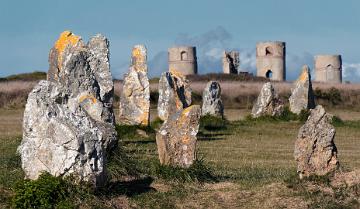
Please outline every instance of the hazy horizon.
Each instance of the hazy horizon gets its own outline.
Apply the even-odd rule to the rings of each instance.
[[[343,81],[360,82],[360,61],[357,47],[360,43],[360,16],[356,11],[360,6],[360,2],[354,0],[345,2],[313,1],[308,0],[304,1],[294,2],[284,0],[264,1],[231,1],[221,2],[213,0],[186,1],[108,1],[102,4],[94,0],[79,2],[73,2],[69,0],[55,1],[47,1],[43,0],[35,2],[5,1],[0,9],[0,20],[1,26],[0,43],[4,50],[1,51],[0,73],[1,77],[13,74],[37,71],[48,71],[48,52],[62,31],[69,30],[82,37],[84,41],[88,41],[91,36],[100,33],[106,36],[110,42],[110,60],[113,77],[120,80],[129,67],[130,51],[133,45],[141,43],[147,45],[148,52],[149,76],[156,77],[167,68],[167,48],[176,45],[193,45],[197,47],[199,74],[222,72],[221,61],[221,54],[223,50],[235,49],[240,51],[241,69],[255,74],[255,50],[256,42],[269,40],[286,42],[286,50],[287,80],[294,80],[299,74],[302,65],[307,64],[313,71],[313,56],[317,54],[341,54],[343,61]]]

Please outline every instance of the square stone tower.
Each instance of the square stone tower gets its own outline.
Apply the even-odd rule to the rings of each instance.
[[[197,62],[196,51],[196,47],[192,46],[177,46],[168,49],[168,56],[169,70],[176,70],[180,72],[185,75],[196,74],[197,74]]]
[[[223,73],[228,74],[238,74],[238,68],[240,64],[239,56],[239,52],[237,51],[228,51],[230,52],[224,51],[223,54],[223,61],[222,59],[223,65]]]
[[[315,81],[323,82],[336,83],[342,83],[342,60],[341,55],[318,55],[314,57],[315,73]]]
[[[285,64],[286,50],[285,51],[286,46],[285,42],[276,41],[274,42],[261,42],[257,43],[256,48],[256,60],[257,72],[257,76],[264,77],[268,78],[272,80],[283,81],[286,79],[286,68]]]

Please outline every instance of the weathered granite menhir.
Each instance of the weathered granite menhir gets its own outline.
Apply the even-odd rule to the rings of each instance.
[[[296,80],[294,84],[294,88],[292,89],[292,93],[289,99],[290,109],[290,111],[299,115],[302,110],[313,109],[315,108],[315,101],[312,87],[310,71],[309,67],[305,64],[302,68],[302,72],[298,79]]]
[[[113,97],[113,82],[109,67],[109,43],[103,35],[95,35],[86,45],[81,38],[68,31],[64,31],[51,50],[49,59],[50,67],[47,80],[40,81],[29,94],[24,113],[23,126],[23,138],[18,150],[21,156],[22,166],[26,178],[35,179],[44,171],[56,176],[65,176],[72,175],[78,182],[85,181],[97,186],[105,185],[106,179],[106,169],[105,165],[108,152],[117,145],[117,136],[114,125],[115,121],[112,107]]]
[[[169,69],[171,71],[162,73],[159,82],[159,95],[157,111],[158,111],[158,116],[161,120],[166,121],[169,116],[191,105],[191,93],[192,93],[189,82],[186,78],[186,76],[179,72],[173,69]]]
[[[196,159],[196,146],[197,140],[196,136],[198,132],[199,126],[200,113],[201,111],[200,106],[196,105],[192,105],[169,116],[169,117],[164,123],[161,128],[158,132],[156,136],[156,140],[160,163],[164,165],[169,165],[175,167],[189,168],[193,164]]]
[[[202,115],[210,115],[223,118],[224,116],[224,107],[221,98],[221,88],[219,83],[215,81],[209,81],[206,86],[203,92],[202,99],[203,99],[202,108]]]
[[[337,157],[337,149],[334,142],[335,134],[336,132],[334,127],[331,123],[333,116],[325,112],[324,108],[319,104],[316,108],[311,110],[311,113],[305,124],[300,128],[297,139],[295,143],[294,157],[297,163],[297,171],[300,177],[301,178],[305,176],[316,175],[324,175],[328,173],[337,169],[339,165]]]
[[[121,124],[132,125],[141,125],[146,126],[149,124],[150,116],[150,91],[149,82],[147,74],[148,70],[146,62],[147,58],[147,53],[146,49],[144,45],[135,45],[132,50],[131,61],[131,65],[129,69],[129,72],[124,75],[123,88],[120,96],[119,117],[119,121]]]
[[[284,105],[277,94],[276,93],[271,83],[267,81],[263,86],[255,104],[254,105],[252,109],[252,117],[256,118],[258,117],[267,115],[272,116],[279,116],[283,113],[284,109]]]

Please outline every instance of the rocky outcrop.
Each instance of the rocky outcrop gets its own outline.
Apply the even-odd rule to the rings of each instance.
[[[157,109],[159,118],[165,121],[170,115],[175,113],[191,105],[191,89],[188,81],[184,75],[179,72],[175,70],[170,70],[169,72],[165,72],[161,75],[159,83],[159,94],[158,105]]]
[[[123,89],[120,96],[119,121],[121,124],[132,125],[141,125],[146,126],[149,124],[150,114],[150,91],[149,82],[147,74],[148,71],[146,62],[147,58],[147,54],[146,49],[144,45],[137,45],[132,48],[131,64],[129,72],[125,74],[124,79],[123,85]]]
[[[42,81],[30,92],[24,112],[23,127],[23,138],[18,150],[21,156],[23,170],[26,178],[35,179],[44,171],[56,176],[62,176],[73,175],[77,180],[90,182],[97,186],[103,185],[106,180],[106,170],[105,165],[107,152],[117,144],[117,138],[114,125],[115,121],[112,107],[113,95],[113,88],[112,77],[109,69],[108,50],[108,41],[104,36],[97,35],[90,40],[88,44],[84,44],[80,37],[76,36],[77,43],[67,41],[66,37],[73,40],[75,35],[70,32],[63,32],[49,54],[57,54],[57,58],[51,55],[48,81]],[[65,44],[60,47],[59,41]]]
[[[319,104],[315,109],[311,110],[311,114],[305,124],[300,128],[297,139],[295,143],[294,157],[297,163],[297,171],[300,177],[314,175],[324,175],[334,170],[338,167],[339,163],[337,159],[337,149],[334,142],[335,132],[335,128],[331,124],[332,116],[325,112],[324,108]]]
[[[309,67],[305,64],[302,68],[302,73],[294,84],[291,95],[289,99],[290,109],[290,111],[296,114],[300,114],[301,110],[311,109],[315,108],[315,101],[312,87],[310,71]]]
[[[283,103],[279,98],[270,82],[266,82],[263,86],[255,104],[254,105],[252,109],[252,117],[256,118],[258,117],[267,115],[272,116],[279,116],[283,113],[284,109],[284,107]]]
[[[196,136],[198,131],[199,125],[200,111],[200,106],[196,105],[191,105],[193,106],[188,107],[183,110],[171,115],[158,132],[156,136],[156,140],[160,163],[164,165],[168,165],[176,167],[188,168],[193,164],[196,159],[196,146],[197,140]]]
[[[221,88],[219,83],[215,81],[211,81],[209,82],[208,82],[203,92],[202,99],[203,99],[202,110],[202,115],[210,115],[220,117],[224,118],[223,117],[224,111],[224,107],[221,98]]]

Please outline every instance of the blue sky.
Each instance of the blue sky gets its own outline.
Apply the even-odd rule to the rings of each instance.
[[[238,49],[241,53],[241,68],[249,71],[254,72],[254,54],[256,42],[267,40],[281,40],[287,43],[287,76],[289,80],[294,79],[299,72],[301,65],[306,64],[313,66],[313,54],[339,54],[343,56],[345,80],[360,81],[360,54],[358,49],[360,45],[360,1],[354,0],[337,1],[333,0],[304,0],[300,1],[290,0],[253,0],[249,1],[231,0],[224,1],[214,0],[152,0],[127,0],[107,1],[91,0],[83,1],[63,0],[59,1],[41,0],[27,1],[11,0],[1,0],[0,13],[0,76],[37,70],[46,71],[48,67],[48,52],[62,31],[68,29],[81,36],[86,42],[93,34],[102,33],[110,39],[111,67],[114,78],[121,78],[128,66],[131,47],[135,44],[142,43],[147,45],[150,75],[155,77],[162,71],[166,70],[166,51],[168,47],[177,44],[193,44],[198,47],[199,73],[221,72],[220,57],[222,49]]]

